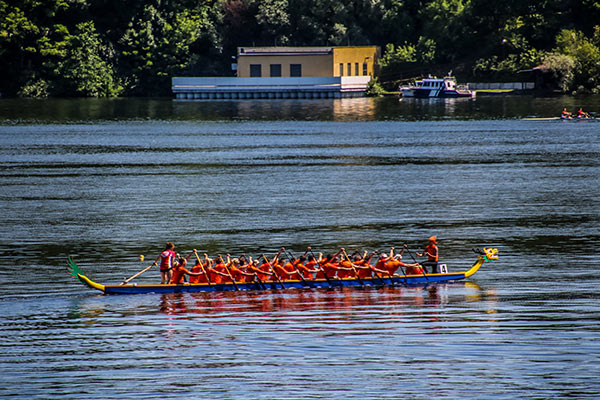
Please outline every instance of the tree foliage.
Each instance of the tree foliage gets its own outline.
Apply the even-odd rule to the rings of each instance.
[[[573,2],[514,0],[491,2],[486,0],[135,0],[0,0],[0,59],[3,67],[0,76],[1,94],[38,97],[63,96],[170,95],[170,77],[181,75],[231,76],[230,64],[238,46],[298,46],[377,45],[384,49],[381,61],[382,76],[417,66],[424,69],[448,68],[481,79],[513,79],[518,72],[544,65],[560,90],[567,92],[600,92],[600,3],[596,0],[584,0]]]

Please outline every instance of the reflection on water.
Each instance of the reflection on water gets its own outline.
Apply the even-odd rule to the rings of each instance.
[[[313,315],[328,316],[330,321],[348,321],[348,315],[361,314],[366,310],[371,314],[376,314],[380,317],[393,315],[398,316],[414,313],[414,307],[426,306],[431,314],[431,306],[436,307],[446,306],[453,303],[486,301],[490,305],[494,298],[480,288],[475,282],[459,283],[409,287],[385,287],[374,289],[351,288],[290,290],[283,292],[266,292],[256,291],[205,293],[177,293],[161,295],[160,311],[168,315],[182,314],[200,314],[206,317],[228,318],[232,315],[244,315],[244,318],[263,318],[265,314],[280,313],[291,318],[301,313]],[[488,314],[494,310],[486,310]]]
[[[411,120],[486,119],[540,117],[557,117],[564,106],[573,111],[581,107],[595,115],[600,113],[600,96],[538,98],[531,96],[482,96],[471,99],[400,99],[396,96],[378,98],[319,99],[309,100],[241,100],[199,101],[180,101],[167,98],[113,99],[0,99],[0,123],[62,122],[110,120],[177,120],[181,121],[284,120],[356,121]]]

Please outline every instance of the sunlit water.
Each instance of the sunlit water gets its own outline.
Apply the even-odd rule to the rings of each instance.
[[[597,269],[599,226],[600,122],[521,121],[522,117],[551,116],[559,100],[508,98],[444,103],[379,100],[260,102],[84,101],[0,102],[0,253],[0,397],[53,399],[78,398],[212,398],[493,399],[597,398],[600,394],[600,310]],[[346,249],[387,249],[407,243],[412,255],[432,233],[439,237],[442,258],[452,270],[464,270],[475,260],[471,248],[486,246],[499,248],[500,260],[487,264],[467,282],[428,287],[301,290],[160,295],[104,296],[71,279],[64,268],[68,253],[96,282],[117,283],[148,265],[169,239],[183,252],[274,254],[282,245],[298,254],[309,246],[324,252]],[[158,271],[151,270],[135,280],[139,283],[158,282]],[[599,102],[592,97],[588,110]]]

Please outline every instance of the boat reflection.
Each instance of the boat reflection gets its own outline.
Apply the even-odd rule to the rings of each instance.
[[[367,310],[381,314],[406,314],[416,308],[425,311],[448,304],[463,302],[477,302],[489,299],[485,291],[472,282],[412,287],[390,287],[357,289],[353,288],[339,288],[327,290],[314,290],[310,289],[262,292],[246,291],[242,292],[196,293],[174,293],[161,295],[160,311],[168,315],[188,314],[200,314],[210,318],[228,318],[232,315],[242,315],[246,318],[259,317],[269,314],[296,312],[310,312],[311,315],[325,317],[334,315],[340,319]]]

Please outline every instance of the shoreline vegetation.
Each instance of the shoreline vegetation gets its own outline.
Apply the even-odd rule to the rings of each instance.
[[[490,3],[484,0],[411,0],[403,2],[392,0],[371,1],[367,0],[175,0],[167,2],[156,0],[91,0],[42,2],[31,0],[0,0],[0,61],[4,67],[0,80],[0,97],[109,97],[170,96],[170,79],[174,76],[233,76],[231,67],[238,46],[316,46],[379,45],[382,49],[377,82],[373,82],[370,93],[376,95],[397,91],[398,84],[430,74],[441,76],[451,72],[459,81],[487,82],[535,81],[537,89],[546,93],[579,94],[599,94],[600,89],[600,8],[596,2],[540,2],[529,0]]]

